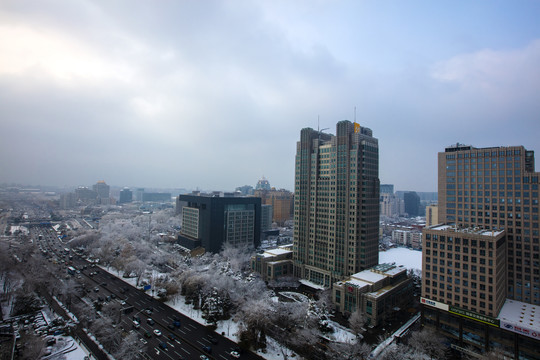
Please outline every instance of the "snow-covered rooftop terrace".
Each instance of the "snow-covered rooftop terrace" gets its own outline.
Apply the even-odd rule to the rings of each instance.
[[[536,332],[540,332],[540,306],[535,305],[513,300],[507,299],[500,312],[498,318],[499,320],[532,330]]]

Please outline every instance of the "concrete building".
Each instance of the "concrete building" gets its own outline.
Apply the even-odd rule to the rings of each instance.
[[[395,217],[405,214],[404,201],[399,198],[396,194],[384,193],[380,193],[380,216]]]
[[[345,120],[337,123],[336,136],[308,128],[302,129],[297,147],[295,173],[294,226],[294,254],[295,272],[298,277],[326,287],[353,274],[376,265],[378,261],[379,208],[378,147],[378,140],[372,136],[372,131],[355,123]]]
[[[539,201],[539,173],[534,171],[534,152],[526,150],[523,146],[476,148],[469,145],[457,144],[446,148],[444,152],[438,153],[438,178],[439,220],[444,223],[454,223],[461,227],[478,227],[486,229],[505,229],[507,238],[508,264],[508,298],[515,300],[540,305],[540,286]]]
[[[499,231],[470,228],[461,229],[446,225],[437,225],[423,230],[425,238],[422,263],[422,295],[429,299],[492,317],[497,316],[506,298],[506,270],[507,266],[506,255],[506,238],[504,230]]]
[[[259,273],[264,281],[269,281],[277,279],[284,276],[293,276],[293,260],[292,262],[293,253],[291,244],[285,246],[281,246],[275,249],[268,250],[261,254],[257,254],[251,257],[251,269]]]
[[[338,312],[350,313],[359,310],[366,314],[369,325],[376,326],[391,318],[397,311],[401,311],[408,307],[413,298],[413,284],[412,279],[407,276],[407,269],[402,266],[397,266],[394,264],[381,264],[369,269],[355,274],[344,280],[333,283],[332,298]]]
[[[110,198],[110,186],[105,183],[105,181],[101,180],[94,184],[93,187],[93,191],[97,192],[97,197],[100,199],[106,200]]]
[[[272,205],[261,204],[261,232],[268,230],[270,230],[272,227],[273,209]]]
[[[145,189],[143,188],[137,188],[135,191],[135,200],[138,202],[142,202],[143,200],[143,195],[145,191]]]
[[[252,197],[222,197],[198,195],[180,195],[177,199],[177,209],[182,217],[182,228],[178,238],[180,245],[191,250],[202,246],[206,251],[216,253],[220,251],[226,242],[235,246],[251,246],[256,247],[260,244],[261,224],[261,203],[260,198]]]
[[[439,224],[438,213],[438,205],[429,205],[427,206],[426,207],[426,227],[427,227]]]
[[[406,192],[404,195],[405,213],[407,213],[409,217],[413,217],[421,215],[420,214],[420,198],[416,192]]]
[[[129,203],[133,201],[133,195],[132,191],[129,188],[125,188],[120,191],[119,202],[120,204]]]
[[[422,249],[422,232],[418,230],[403,230],[399,229],[392,231],[392,240],[395,244],[408,247],[411,247],[415,249]]]
[[[290,191],[283,189],[278,190],[274,189],[267,190],[265,189],[259,189],[254,191],[253,195],[261,198],[262,204],[272,205],[273,209],[273,217],[272,221],[277,223],[279,225],[283,225],[287,221],[292,219],[292,214],[294,202],[294,196]]]

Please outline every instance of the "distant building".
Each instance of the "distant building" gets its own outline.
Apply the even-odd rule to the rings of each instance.
[[[91,204],[95,204],[98,195],[96,191],[92,190],[87,187],[78,187],[75,191],[76,198],[77,198],[77,203],[86,205]]]
[[[131,190],[128,188],[124,188],[124,189],[120,191],[119,203],[123,204],[132,202],[133,198],[133,194]]]
[[[392,184],[381,184],[380,187],[380,194],[394,194],[394,185]]]
[[[380,216],[395,217],[405,214],[404,201],[396,195],[392,193],[380,193]]]
[[[60,202],[59,204],[61,209],[70,209],[76,206],[77,202],[77,197],[76,193],[72,192],[60,195]]]
[[[261,223],[261,199],[254,197],[227,197],[187,195],[180,195],[177,199],[177,209],[182,215],[182,228],[178,238],[180,245],[189,249],[194,249],[198,247],[204,247],[207,252],[218,253],[226,242],[235,246],[249,246],[256,247],[260,245]]]
[[[292,259],[293,253],[291,244],[286,246],[282,246],[276,249],[268,250],[261,254],[257,254],[251,257],[251,269],[254,271],[259,273],[264,281],[276,280],[277,279],[284,276],[293,276],[293,263]]]
[[[261,231],[271,230],[272,226],[273,209],[272,205],[261,204]]]
[[[154,193],[144,192],[142,195],[142,201],[145,202],[170,202],[172,201],[172,197],[171,193]]]
[[[379,151],[378,140],[372,136],[372,130],[344,119],[336,124],[336,136],[308,128],[302,129],[297,144],[295,167],[294,228],[294,252],[295,272],[298,277],[325,287],[330,287],[334,282],[378,264],[379,204],[380,185],[378,177]]]
[[[392,241],[398,245],[409,247],[416,249],[420,249],[422,246],[422,232],[418,230],[392,230]]]
[[[332,294],[332,298],[337,311],[344,313],[352,313],[358,310],[365,314],[369,325],[376,326],[382,324],[395,316],[398,311],[402,311],[408,307],[413,298],[413,284],[412,279],[407,276],[407,269],[402,266],[397,266],[394,264],[380,264],[372,268],[352,275],[348,278],[333,284]]]
[[[271,190],[271,187],[269,181],[265,178],[264,177],[258,181],[255,189],[258,190]]]
[[[137,188],[135,191],[135,200],[138,202],[142,202],[143,200],[143,195],[145,191],[145,189],[143,188]]]
[[[428,227],[439,224],[438,213],[438,207],[435,203],[435,205],[430,205],[426,206],[426,227]]]
[[[279,225],[283,225],[287,221],[292,219],[292,214],[294,203],[294,195],[290,191],[283,189],[277,190],[273,189],[269,190],[263,190],[259,189],[254,191],[253,195],[261,198],[262,204],[272,205],[273,209],[273,214],[272,221],[275,222]]]
[[[107,200],[110,198],[110,186],[105,183],[105,181],[101,180],[94,185],[93,186],[93,190],[97,193],[97,197],[100,199]]]
[[[245,196],[252,195],[253,195],[254,188],[252,186],[248,185],[243,185],[245,186],[237,187],[235,190],[241,194]]]
[[[420,212],[420,199],[417,193],[415,192],[407,192],[404,194],[405,212],[409,215],[407,216],[412,217],[419,216]]]

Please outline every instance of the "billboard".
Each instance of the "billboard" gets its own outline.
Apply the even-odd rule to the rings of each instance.
[[[504,321],[500,321],[500,327],[503,329],[533,338],[533,339],[540,340],[540,332],[537,330],[530,329],[526,327],[518,325],[515,325],[509,322]]]
[[[421,303],[426,305],[440,309],[445,311],[449,311],[449,306],[446,304],[432,300],[428,299],[424,297],[421,297]]]

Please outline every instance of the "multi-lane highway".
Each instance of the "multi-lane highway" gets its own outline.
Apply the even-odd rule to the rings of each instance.
[[[54,231],[48,228],[42,228],[38,230],[42,236],[39,242],[42,252],[47,250],[47,255],[60,265],[65,267],[72,266],[76,271],[72,276],[78,281],[83,283],[88,292],[84,298],[91,301],[117,301],[123,310],[119,312],[120,323],[118,325],[119,330],[136,332],[141,342],[146,345],[146,357],[153,359],[173,360],[186,359],[218,359],[225,360],[237,358],[246,359],[263,359],[250,351],[242,351],[238,348],[237,344],[178,312],[172,308],[110,273],[90,263],[85,259],[68,250],[58,239]]]

